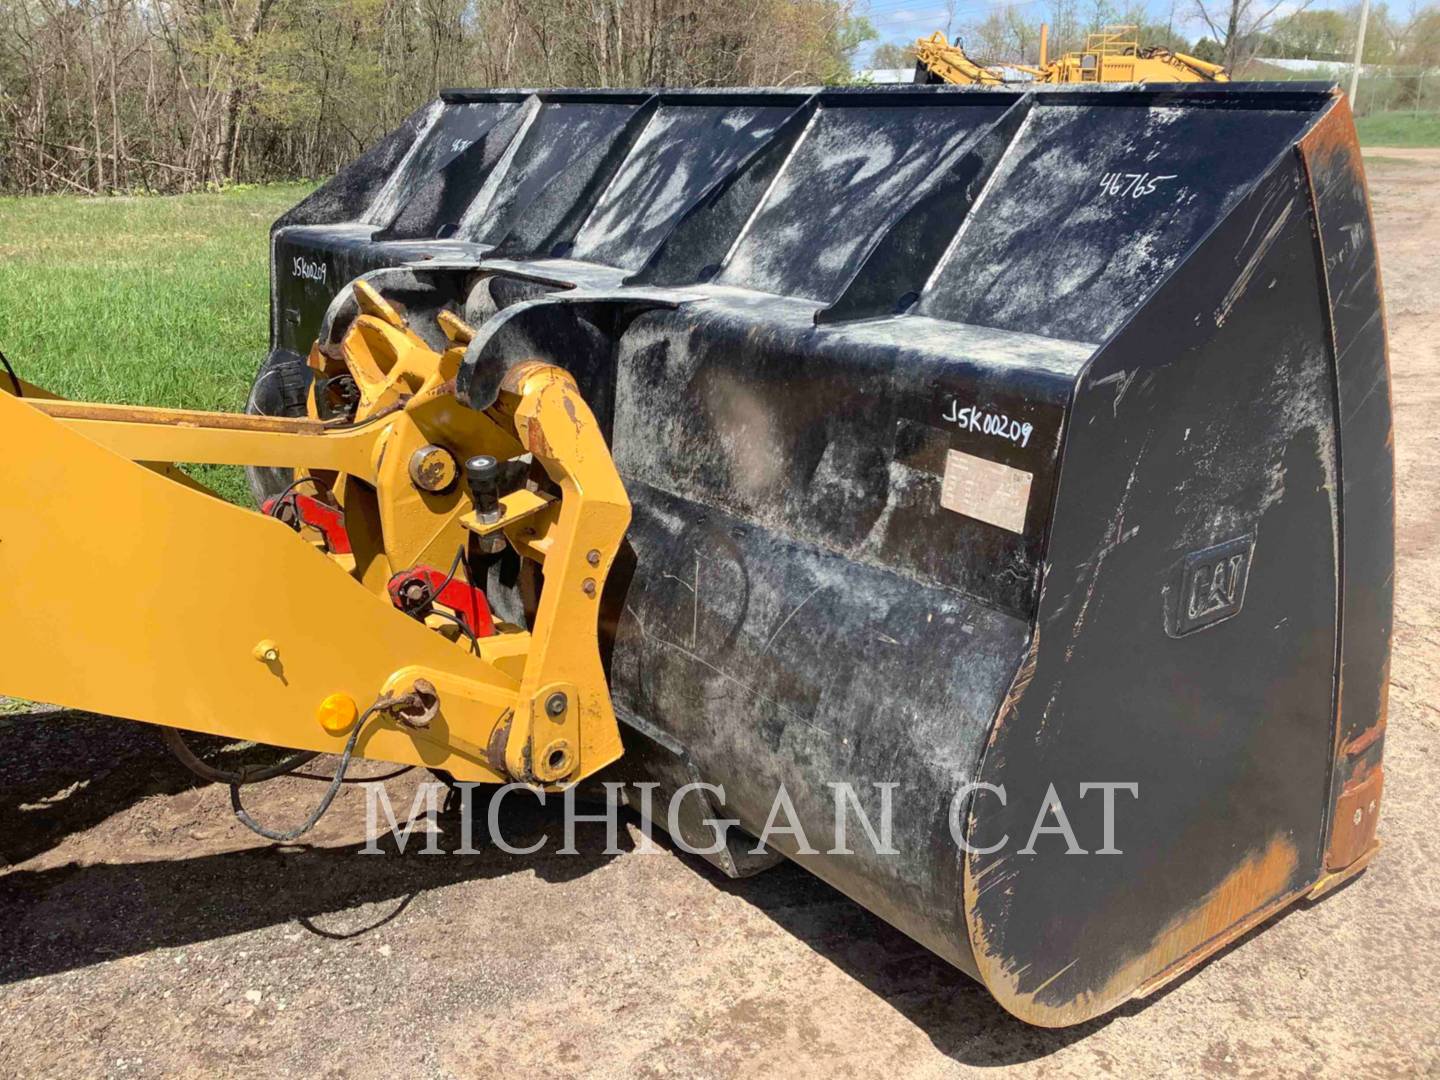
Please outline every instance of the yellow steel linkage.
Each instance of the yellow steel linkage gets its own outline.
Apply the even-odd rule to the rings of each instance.
[[[88,404],[0,393],[0,420],[7,442],[5,475],[0,481],[0,564],[7,643],[0,655],[0,691],[36,700],[298,749],[339,752],[366,706],[380,702],[357,737],[356,756],[443,768],[459,779],[557,786],[573,783],[618,758],[622,750],[596,641],[600,592],[629,522],[630,506],[597,423],[567,372],[536,361],[514,370],[490,410],[469,410],[454,398],[454,378],[471,329],[450,313],[440,318],[453,347],[437,353],[410,329],[402,313],[362,282],[354,287],[361,310],[335,350],[311,352],[317,374],[345,369],[361,391],[354,422],[327,423],[313,415],[294,419]],[[443,609],[418,622],[395,608],[387,591],[392,575],[419,565],[445,567],[471,544],[492,555],[508,544],[536,565],[544,579],[529,630],[499,621],[492,636],[462,635]],[[313,532],[224,502],[181,476],[173,462],[264,465],[296,469],[313,493],[343,510],[352,552],[328,552]],[[531,482],[503,494],[499,520],[478,521],[459,473],[465,460],[485,454],[503,462],[527,454],[539,468]]]

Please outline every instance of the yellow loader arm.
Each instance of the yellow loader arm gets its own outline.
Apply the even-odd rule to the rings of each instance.
[[[630,519],[629,502],[594,417],[564,370],[536,362],[511,371],[495,404],[484,413],[465,408],[453,396],[454,376],[472,331],[452,315],[441,320],[453,347],[438,353],[408,328],[403,315],[362,282],[355,286],[361,311],[335,351],[311,353],[315,367],[343,365],[363,393],[354,423],[87,404],[0,393],[0,423],[8,445],[0,498],[0,560],[8,641],[0,657],[0,690],[10,695],[302,750],[340,752],[352,739],[356,756],[444,769],[460,780],[568,786],[616,759],[622,751],[596,638],[599,596]],[[165,465],[174,461],[294,467],[297,483],[262,514],[225,503]],[[473,580],[509,545],[544,575],[529,629],[494,620]],[[506,462],[532,454],[531,478],[505,490]]]

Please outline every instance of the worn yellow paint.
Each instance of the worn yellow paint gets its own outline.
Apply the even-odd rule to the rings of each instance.
[[[111,405],[25,398],[27,405],[63,421],[69,429],[135,462],[175,462],[325,469],[370,476],[378,440],[385,432],[384,425],[364,425],[331,431],[313,420]]]

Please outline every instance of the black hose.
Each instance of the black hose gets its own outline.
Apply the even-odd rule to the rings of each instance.
[[[463,617],[443,611],[436,610],[431,613],[437,616],[453,622],[470,643],[472,655],[480,655],[480,649],[477,636],[471,629]]]
[[[430,603],[438,600],[440,594],[453,580],[462,563],[465,549],[463,545],[458,548],[447,575],[430,593]]]
[[[347,774],[344,784],[358,784],[377,783],[391,780],[415,769],[416,765],[403,765],[389,772],[377,775],[352,777]],[[288,775],[298,778],[316,781],[330,781],[334,778],[313,773],[297,771]]]
[[[296,493],[296,489],[307,482],[316,485],[317,495],[327,492],[329,488],[315,477],[306,475],[298,478],[287,485],[279,495],[274,498],[269,516],[278,518],[288,498],[295,512],[297,518],[301,517],[298,506],[298,497]]]
[[[278,766],[263,770],[228,773],[213,768],[196,757],[176,730],[167,728],[163,732],[167,744],[181,761],[204,778],[229,784],[232,809],[239,820],[258,835],[283,843],[293,841],[308,832],[327,811],[343,784],[360,734],[368,720],[378,711],[399,704],[399,700],[384,695],[366,709],[358,719],[343,750],[335,773],[319,805],[301,825],[286,831],[273,830],[256,822],[243,807],[240,797],[240,786],[261,779],[269,779],[292,771],[318,756],[317,752],[303,752]],[[432,602],[454,578],[463,563],[464,546],[458,549],[445,579],[430,593]],[[472,651],[479,654],[478,640],[463,618],[437,612],[455,622],[471,641]],[[312,478],[303,477],[288,486],[277,499],[276,506],[301,483]]]
[[[0,362],[9,376],[14,390],[14,395],[18,398],[24,398],[22,386],[15,371],[10,362],[3,352],[4,351],[0,351]]]
[[[178,729],[163,726],[161,732],[162,738],[175,757],[191,771],[205,780],[238,786],[267,780],[288,774],[308,763],[320,754],[315,751],[300,751],[273,765],[258,768],[246,767],[236,771],[218,769],[206,763],[193,752]]]
[[[242,806],[240,798],[240,784],[234,783],[230,785],[231,808],[239,820],[254,832],[269,839],[281,842],[290,842],[305,834],[318,822],[328,809],[344,783],[345,775],[360,734],[370,717],[379,710],[397,703],[388,697],[382,697],[365,710],[356,723],[342,753],[337,769],[325,794],[319,804],[309,817],[298,827],[285,831],[273,830],[256,822]]]
[[[279,503],[294,492],[296,488],[305,483],[314,483],[322,491],[326,490],[325,485],[317,478],[313,476],[307,475],[295,479],[284,488],[280,494],[276,497],[275,503],[278,508]]]

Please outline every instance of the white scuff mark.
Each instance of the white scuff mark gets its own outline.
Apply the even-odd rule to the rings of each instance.
[[[1031,993],[1032,997],[1037,996],[1049,986],[1063,975],[1074,967],[1078,962],[1078,958],[1071,961],[1037,986]]]
[[[857,130],[845,110],[819,110],[756,209],[760,226],[752,231],[749,225],[727,255],[723,280],[778,292],[786,270],[802,252],[827,281],[810,285],[817,295],[826,292],[861,257],[875,236],[874,207],[892,206],[918,188],[924,176],[934,172],[948,156],[969,143],[971,130],[951,131],[942,126],[930,131],[899,128],[894,131]],[[820,245],[815,244],[817,206],[827,227]]]
[[[477,224],[485,219],[500,189],[502,179],[508,178],[515,157],[522,144],[526,142],[533,126],[542,109],[539,97],[531,97],[525,102],[523,117],[519,128],[486,178],[475,198],[462,215],[456,233],[466,237],[471,237]]]
[[[1138,530],[1138,526],[1127,535],[1124,529],[1124,517],[1140,465],[1148,449],[1149,441],[1148,437],[1137,455],[1115,514],[1111,519],[1110,529],[1106,531],[1110,538],[1097,553],[1083,602],[1073,625],[1071,635],[1072,642],[1066,653],[1066,660],[1069,660],[1081,631],[1096,590],[1104,562],[1107,556]]]
[[[915,352],[926,352],[952,360],[1002,368],[1021,368],[1065,375],[1076,375],[1099,347],[1095,344],[939,319],[927,315],[906,315],[825,329],[822,333],[835,334],[848,342],[884,344]]]
[[[1139,369],[1132,371],[1121,370],[1091,383],[1092,389],[1112,384],[1118,384],[1112,405],[1112,416],[1118,417],[1118,408],[1123,398],[1139,373]]]
[[[697,647],[698,637],[698,616],[700,608],[700,561],[698,551],[695,556],[692,612],[691,649]]]
[[[1272,506],[1278,503],[1283,499],[1285,492],[1286,469],[1283,459],[1273,462],[1268,471],[1269,486],[1261,498],[1257,512],[1262,515]]]
[[[1038,110],[1031,109],[1022,119],[1010,141],[1002,150],[1000,159],[995,165],[949,244],[922,288],[922,293],[932,292],[936,284],[942,277],[955,257],[993,190],[1009,181],[1010,176],[1017,168],[1017,162],[1023,162],[1030,147],[1028,135]]]
[[[1341,226],[1341,231],[1345,233],[1347,238],[1346,248],[1352,250],[1358,250],[1364,242],[1366,235],[1366,227],[1363,221],[1355,221]]]
[[[1128,373],[1121,381],[1118,389],[1115,395],[1112,406],[1112,416],[1118,417],[1118,409],[1123,398],[1139,373],[1138,367],[1136,370]]]
[[[667,579],[675,582],[690,591],[692,595],[692,624],[690,640],[690,648],[696,648],[698,639],[698,617],[700,602],[699,584],[700,570],[700,559],[697,551],[695,561],[693,585],[668,572],[662,571],[662,579]]]
[[[833,738],[834,734],[788,706],[764,694],[752,686],[709,661],[695,652],[677,643],[669,641],[649,632],[644,623],[632,606],[627,604],[625,608],[634,618],[642,637],[647,641],[677,652],[734,685],[757,700],[771,706],[800,723],[820,733]]]
[[[766,641],[761,651],[762,656],[766,654],[778,636],[801,609],[819,592],[825,587],[823,583],[814,588],[780,623]]]
[[[764,194],[751,211],[743,227],[739,230],[720,264],[729,269],[736,253],[743,241],[747,239],[755,221],[777,192],[783,190],[786,176],[817,123],[821,112],[817,109],[810,117],[786,159],[768,185]]]
[[[764,121],[764,110],[758,107],[735,108],[726,106],[718,121],[710,118],[714,110],[659,110],[624,161],[576,236],[575,251],[614,257],[609,250],[620,245],[634,246],[637,236],[651,235],[658,226],[677,220],[712,177],[728,173],[746,147],[732,135],[712,144],[701,143],[702,153],[681,155],[677,161],[666,152],[680,144],[697,144],[698,130],[709,119],[712,127],[738,132],[753,125],[756,131],[768,135],[775,129]],[[637,205],[646,208],[643,223],[635,217]]]
[[[1295,205],[1292,201],[1280,212],[1260,240],[1255,250],[1249,258],[1224,298],[1215,315],[1215,323],[1217,327],[1223,326],[1233,308],[1248,287],[1255,273],[1289,219]]]
[[[410,186],[409,167],[424,145],[444,110],[444,101],[437,100],[429,106],[421,120],[419,129],[413,141],[361,219],[362,223],[381,227],[388,226],[399,212],[402,186],[407,192]]]

